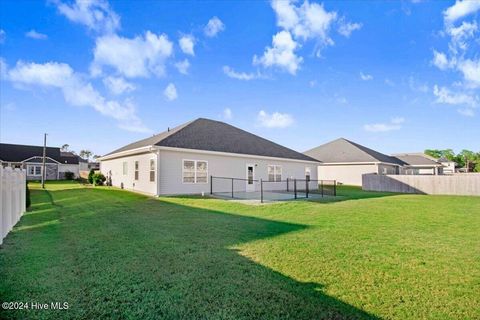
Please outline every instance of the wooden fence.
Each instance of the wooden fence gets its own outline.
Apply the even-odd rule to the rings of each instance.
[[[21,169],[4,168],[0,165],[0,244],[2,244],[4,239],[26,210],[26,171]]]
[[[369,191],[394,192],[405,193],[433,194],[444,195],[469,195],[480,196],[480,174],[471,173],[467,174],[443,175],[388,175],[366,174],[362,175],[362,189]]]

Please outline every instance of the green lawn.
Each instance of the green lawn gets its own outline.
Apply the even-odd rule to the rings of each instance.
[[[480,197],[427,196],[368,193],[349,187],[339,188],[340,202],[324,202],[294,201],[262,206],[251,206],[223,200],[181,197],[155,199],[115,189],[84,187],[74,183],[48,183],[46,193],[33,184],[31,209],[4,241],[0,249],[0,301],[68,302],[70,308],[65,311],[47,310],[0,311],[0,318],[83,319],[111,318],[116,319],[206,318],[231,319],[245,318],[354,319],[480,319]]]

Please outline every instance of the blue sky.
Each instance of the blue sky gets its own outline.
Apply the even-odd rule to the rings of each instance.
[[[43,132],[49,132],[48,145],[57,146],[67,143],[76,151],[86,148],[100,154],[198,117],[222,120],[297,150],[303,151],[339,137],[344,137],[386,153],[418,151],[428,148],[479,149],[480,61],[480,1],[400,1],[396,2],[324,1],[269,2],[255,1],[139,1],[2,1],[0,5],[0,55],[1,59],[0,106],[0,141],[7,143],[42,144]]]

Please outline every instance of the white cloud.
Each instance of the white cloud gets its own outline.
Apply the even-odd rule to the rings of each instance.
[[[479,30],[476,21],[472,22],[467,22],[463,21],[461,25],[457,27],[452,26],[448,26],[446,30],[447,34],[451,36],[451,43],[450,48],[455,54],[459,48],[464,51],[468,49],[468,40],[474,37],[475,33]]]
[[[101,74],[103,66],[109,66],[115,69],[119,73],[129,78],[138,77],[148,77],[151,73],[157,76],[161,76],[165,75],[165,60],[171,56],[173,51],[173,45],[165,34],[157,35],[147,30],[144,36],[138,36],[134,38],[125,38],[114,34],[97,38],[94,50],[94,60],[91,67],[93,75]]]
[[[253,61],[254,64],[260,64],[266,67],[278,67],[278,68],[288,72],[293,75],[295,75],[303,60],[303,58],[296,55],[295,52],[299,45],[292,39],[290,32],[286,31],[282,31],[273,36],[272,47],[267,47],[262,57],[254,56]]]
[[[136,89],[135,85],[126,81],[123,77],[117,77],[109,76],[103,79],[104,86],[105,85],[113,94],[119,95],[123,93],[130,92]]]
[[[361,80],[366,81],[373,80],[373,76],[369,74],[365,74],[362,72],[360,72],[360,76]]]
[[[109,3],[105,0],[77,0],[71,5],[60,2],[56,2],[58,10],[61,14],[67,17],[70,21],[81,24],[92,30],[99,32],[111,33],[120,28],[120,18],[110,7]]]
[[[94,89],[91,83],[87,82],[68,65],[64,63],[50,62],[44,64],[30,63],[26,63],[19,61],[14,68],[8,71],[8,79],[16,85],[23,86],[37,86],[45,88],[56,88],[62,91],[65,101],[69,104],[75,106],[86,106],[91,107],[103,115],[114,119],[118,121],[119,127],[130,131],[145,132],[149,131],[143,124],[136,114],[136,109],[132,102],[127,100],[121,103],[117,101],[105,99],[98,91]]]
[[[188,70],[190,66],[188,59],[185,59],[185,60],[175,63],[175,66],[180,73],[186,75],[188,74]]]
[[[2,29],[0,29],[0,44],[4,43],[6,38],[6,32]]]
[[[225,30],[225,26],[221,20],[218,17],[214,16],[208,22],[204,29],[204,32],[207,37],[214,37],[220,32]]]
[[[275,112],[271,114],[269,114],[263,110],[262,110],[258,113],[257,118],[257,120],[260,126],[268,128],[283,128],[288,127],[292,125],[294,121],[293,117],[290,114],[284,113]]]
[[[433,92],[436,98],[436,103],[444,104],[459,105],[464,105],[472,107],[477,107],[479,100],[477,96],[474,96],[467,93],[461,92],[453,92],[445,87],[438,87],[436,84],[433,89]]]
[[[3,57],[0,57],[0,80],[8,79],[7,78],[7,74],[8,66]]]
[[[344,19],[342,19],[338,28],[338,32],[342,35],[348,38],[349,38],[351,34],[353,31],[361,29],[363,25],[360,23],[355,23],[345,22]]]
[[[26,33],[25,32],[25,36],[33,39],[40,40],[44,40],[48,38],[49,37],[45,34],[39,33],[33,29]]]
[[[179,45],[183,53],[187,54],[194,56],[195,55],[194,48],[195,43],[195,39],[193,36],[189,35],[184,35],[186,36],[182,36],[179,40]]]
[[[164,92],[164,96],[165,96],[167,100],[172,101],[177,99],[178,97],[177,91],[175,86],[173,83],[169,83],[165,89]]]
[[[469,59],[465,59],[458,63],[458,68],[463,74],[464,78],[471,87],[480,87],[480,59],[475,61]]]
[[[391,87],[395,86],[395,83],[391,80],[388,78],[387,77],[384,81],[385,84]]]
[[[223,111],[223,118],[227,120],[229,120],[233,118],[233,114],[231,109],[229,108],[225,108]]]
[[[403,117],[396,117],[391,119],[389,123],[380,123],[368,124],[364,125],[364,130],[371,132],[386,132],[390,131],[399,130],[402,128],[402,124],[406,121]]]
[[[434,56],[432,62],[436,67],[442,70],[445,70],[450,67],[450,64],[447,57],[445,53],[439,52],[438,53],[435,49],[433,52]]]
[[[475,113],[473,109],[469,108],[465,108],[463,109],[459,109],[457,110],[459,114],[464,115],[462,116],[473,117],[475,116]]]
[[[223,72],[229,77],[234,79],[247,81],[252,80],[258,78],[258,75],[252,73],[238,72],[237,72],[228,66],[223,66]]]
[[[411,90],[414,91],[425,93],[429,91],[429,88],[427,84],[423,83],[419,83],[415,80],[413,76],[410,76],[408,79],[408,83]]]
[[[448,8],[444,12],[444,17],[446,22],[452,23],[477,11],[480,10],[480,1],[476,0],[457,0],[454,5]]]

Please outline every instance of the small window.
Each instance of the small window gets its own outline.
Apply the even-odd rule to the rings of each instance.
[[[194,183],[195,181],[195,161],[189,160],[184,160],[183,163],[183,182],[186,183]]]
[[[312,180],[311,179],[311,168],[307,167],[305,169],[305,179],[308,181]]]
[[[38,165],[28,165],[27,170],[29,176],[41,176],[42,174],[42,166]]]
[[[154,159],[150,159],[150,182],[154,182],[155,180],[155,161]]]
[[[183,183],[208,183],[208,165],[207,161],[197,160],[183,160]]]
[[[135,168],[134,175],[134,180],[139,180],[139,161],[135,161],[134,164],[134,170]]]
[[[282,179],[282,166],[278,165],[268,165],[267,170],[268,177],[268,181],[273,182],[280,182]]]
[[[123,162],[123,175],[127,175],[128,173],[128,162]]]

